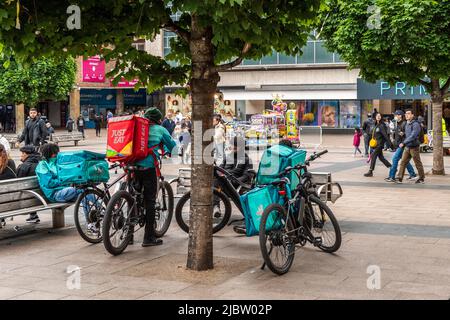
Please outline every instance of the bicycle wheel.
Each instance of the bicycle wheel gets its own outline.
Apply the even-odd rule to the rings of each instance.
[[[340,248],[342,239],[341,232],[338,222],[330,208],[321,200],[314,196],[310,196],[310,201],[305,208],[305,217],[304,221],[308,221],[304,225],[309,228],[314,237],[319,237],[322,239],[322,243],[318,247],[325,252],[332,253],[336,251]]]
[[[75,203],[74,214],[74,222],[77,230],[81,237],[87,242],[95,244],[100,242],[103,240],[102,235],[102,223],[106,208],[107,200],[104,193],[95,189],[88,189],[79,195]]]
[[[274,274],[282,275],[288,272],[293,262],[295,254],[295,231],[291,219],[288,219],[285,208],[279,204],[275,203],[267,207],[263,212],[261,219],[259,233],[260,249],[265,263]]]
[[[231,205],[230,201],[226,195],[222,192],[216,191],[218,190],[213,190],[214,197],[218,197],[218,203],[213,209],[213,234],[219,231],[226,226],[231,216]],[[190,204],[191,191],[189,191],[181,197],[176,206],[175,213],[176,220],[181,229],[187,233],[189,233]]]
[[[115,193],[111,198],[106,208],[105,216],[103,222],[103,242],[106,250],[113,255],[118,255],[124,251],[128,245],[133,233],[130,222],[131,219],[134,215],[134,200],[130,193],[121,189]]]
[[[167,181],[160,181],[159,186],[155,207],[155,236],[159,238],[164,236],[168,229],[170,225],[173,215],[174,197],[172,189],[170,185]]]

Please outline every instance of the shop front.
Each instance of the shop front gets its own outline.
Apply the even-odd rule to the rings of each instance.
[[[116,106],[116,89],[80,89],[80,106],[81,114],[85,121],[85,128],[95,128],[94,119],[96,114],[98,114],[104,118],[102,119],[106,119],[107,112],[110,110],[115,114]]]
[[[124,108],[125,112],[131,113],[135,113],[142,110],[146,110],[145,109],[147,105],[147,98],[146,89],[138,89],[140,90],[136,91],[133,89],[122,89],[122,91],[124,102]]]

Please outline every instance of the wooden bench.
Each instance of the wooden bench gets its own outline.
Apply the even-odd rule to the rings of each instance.
[[[76,146],[77,146],[79,141],[83,140],[83,138],[82,133],[76,132],[72,133],[53,134],[51,135],[50,140],[57,144],[59,144],[59,142],[64,142],[73,141],[75,145]]]
[[[64,209],[72,204],[68,203],[48,203],[46,199],[43,196],[38,183],[37,177],[25,177],[27,178],[22,178],[0,181],[0,220],[11,217],[29,214],[34,212],[38,212],[46,210],[52,210],[53,228],[59,228],[64,227]]]
[[[331,173],[327,172],[311,172],[312,176],[312,182],[316,185],[316,189],[319,196],[320,196],[321,200],[325,202],[330,201],[334,204],[343,194],[343,190],[339,183],[332,181]],[[335,192],[337,188],[337,193]]]

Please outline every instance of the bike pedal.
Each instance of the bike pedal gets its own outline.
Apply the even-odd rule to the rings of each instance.
[[[313,246],[320,246],[322,243],[322,238],[320,237],[315,237],[314,240],[313,244],[315,245]]]

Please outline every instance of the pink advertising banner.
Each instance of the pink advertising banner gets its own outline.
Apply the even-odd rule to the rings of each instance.
[[[129,81],[122,78],[115,87],[134,87],[139,81],[140,80],[136,78],[136,79]],[[113,88],[114,86],[111,79],[110,82],[110,84]]]
[[[89,57],[88,59],[83,61],[83,82],[104,82],[105,80],[105,61],[101,60],[99,56]]]

